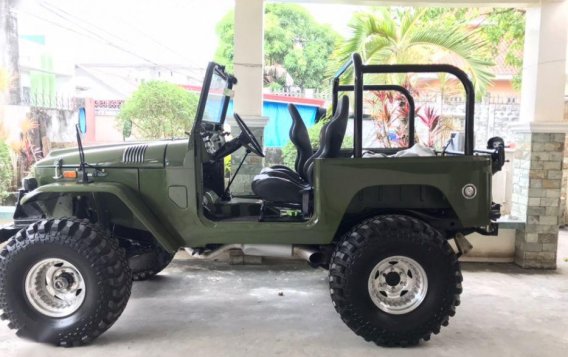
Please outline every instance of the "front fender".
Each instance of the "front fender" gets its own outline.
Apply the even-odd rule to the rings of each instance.
[[[55,183],[42,186],[24,195],[19,203],[23,205],[38,201],[47,196],[57,193],[107,193],[115,196],[124,203],[124,204],[155,238],[162,247],[170,252],[174,252],[180,245],[178,241],[160,222],[146,204],[140,197],[138,193],[123,184],[107,182],[98,182],[83,184],[71,182],[65,183]]]

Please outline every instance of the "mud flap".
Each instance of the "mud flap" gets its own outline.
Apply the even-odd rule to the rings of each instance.
[[[472,245],[462,233],[457,233],[454,239],[454,240],[458,250],[457,256],[460,257],[466,254],[473,249]]]
[[[13,236],[19,231],[19,227],[17,229],[14,223],[6,225],[0,227],[0,243],[3,243],[10,239]]]

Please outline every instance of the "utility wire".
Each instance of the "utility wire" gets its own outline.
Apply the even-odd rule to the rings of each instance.
[[[151,42],[157,45],[178,57],[185,62],[189,62],[190,65],[194,67],[200,67],[194,63],[192,63],[193,59],[188,58],[183,54],[172,48],[166,45],[134,24],[129,22],[125,19],[118,19],[111,15],[109,17],[115,20],[120,21],[121,24],[133,30],[147,39]],[[56,6],[53,3],[52,6]]]
[[[181,72],[159,63],[126,47],[120,43],[116,44],[116,40],[124,43],[128,41],[115,35],[84,19],[78,17],[52,4],[43,1],[40,5],[66,22],[77,27],[90,37],[99,41],[106,45],[117,49],[151,64],[157,67],[166,69],[173,73],[177,73],[190,78],[196,80],[195,76],[190,75],[185,72]],[[49,21],[53,24],[62,27],[60,23]],[[64,28],[70,30],[68,26]],[[110,39],[107,37],[112,37],[115,39]],[[77,31],[73,31],[74,33],[78,33]],[[47,20],[44,17],[43,20]],[[92,30],[94,27],[95,31]]]
[[[63,29],[73,33],[77,35],[97,41],[109,46],[117,49],[121,51],[126,52],[136,57],[144,59],[145,62],[149,62],[147,60],[135,53],[131,53],[127,50],[119,46],[116,46],[108,41],[100,38],[99,36],[95,36],[89,33],[84,32],[72,27],[67,26],[51,19],[40,16],[20,9],[16,13],[22,13],[28,16],[33,17],[39,20],[52,25]],[[151,62],[150,63],[157,66],[162,66]]]
[[[123,46],[116,43],[108,39],[86,27],[80,22],[74,20],[70,17],[59,13],[57,11],[46,6],[44,6],[44,3],[40,3],[44,8],[59,17],[66,22],[72,25],[77,27],[87,33],[103,42],[105,44],[118,49],[124,52],[139,58],[147,62],[157,66],[160,65],[156,62],[135,52],[128,49]]]

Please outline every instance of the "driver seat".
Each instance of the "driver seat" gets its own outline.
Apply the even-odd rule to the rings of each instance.
[[[335,114],[329,123],[323,127],[320,133],[321,143],[320,148],[304,165],[304,172],[309,183],[302,180],[297,180],[292,177],[278,176],[262,173],[254,177],[251,187],[253,192],[264,201],[272,203],[277,206],[280,205],[288,206],[293,205],[302,205],[303,196],[305,192],[310,192],[312,188],[311,184],[312,180],[313,171],[315,164],[315,159],[334,158],[339,156],[341,147],[345,133],[348,119],[349,105],[349,100],[347,96],[343,96],[339,102]]]
[[[289,133],[289,137],[296,149],[297,154],[294,166],[294,170],[284,165],[275,165],[269,168],[262,169],[261,174],[265,174],[273,176],[280,176],[284,175],[284,177],[291,176],[296,177],[298,176],[307,181],[304,172],[304,166],[307,160],[313,155],[313,151],[307,128],[296,106],[290,103],[288,109],[292,119],[292,124]]]

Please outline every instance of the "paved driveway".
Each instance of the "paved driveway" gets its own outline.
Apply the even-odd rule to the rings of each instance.
[[[2,323],[0,327],[0,356],[134,356],[269,356],[273,355],[296,356],[514,356],[566,356],[568,349],[568,263],[562,259],[568,257],[568,232],[562,232],[558,271],[526,271],[509,264],[464,264],[464,293],[457,314],[443,331],[429,342],[407,349],[385,349],[366,342],[352,333],[339,319],[330,302],[326,271],[307,268],[303,262],[275,262],[262,266],[230,266],[221,262],[195,262],[182,252],[168,269],[154,280],[135,284],[129,305],[117,323],[91,346],[78,349],[61,349],[29,342],[18,338]]]

